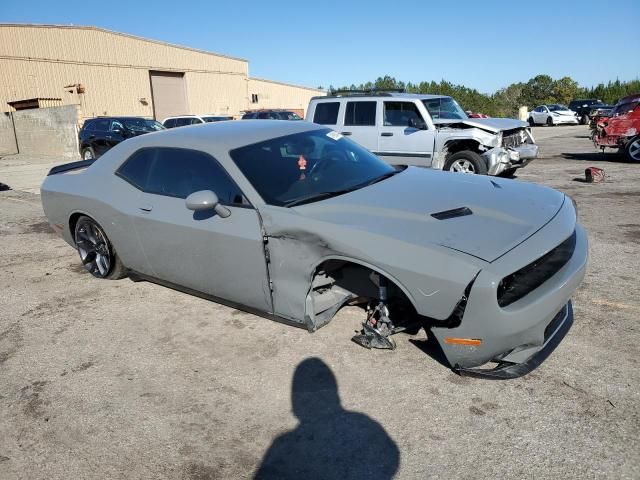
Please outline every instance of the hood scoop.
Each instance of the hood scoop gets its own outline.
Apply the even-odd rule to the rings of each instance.
[[[439,220],[443,220],[470,215],[474,213],[467,207],[461,207],[459,208],[453,209],[435,213],[431,214],[432,217]]]

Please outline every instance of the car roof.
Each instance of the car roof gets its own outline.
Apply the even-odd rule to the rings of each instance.
[[[82,129],[87,125],[88,125],[92,122],[100,120],[105,120],[109,121],[114,120],[122,121],[129,120],[149,120],[153,121],[153,119],[143,117],[129,116],[97,116],[99,117],[87,118],[83,123]]]
[[[193,125],[188,128],[180,128],[164,130],[128,139],[126,143],[137,149],[148,147],[167,147],[197,149],[208,152],[214,155],[227,152],[232,149],[287,135],[308,131],[328,129],[326,127],[307,122],[283,122],[279,120],[248,120],[241,122],[218,122]]]
[[[640,101],[640,94],[633,94],[622,98],[617,102],[618,104],[631,102],[634,101]]]
[[[349,94],[347,91],[345,95],[341,93],[334,95],[320,96],[312,97],[312,100],[332,100],[344,98],[374,98],[387,97],[402,98],[424,100],[443,98],[452,98],[447,95],[428,94],[414,93],[392,92],[364,93],[357,93]]]
[[[163,122],[170,119],[189,118],[196,118],[201,116],[202,115],[189,114],[185,114],[183,115],[178,115],[167,117],[163,120]]]

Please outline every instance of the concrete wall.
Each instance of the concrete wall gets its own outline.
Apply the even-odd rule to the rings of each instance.
[[[17,147],[20,154],[25,154],[55,156],[71,159],[78,157],[78,107],[74,105],[24,110],[12,112],[15,126],[15,135],[17,139]]]
[[[267,80],[254,78],[249,78],[248,85],[248,92],[249,102],[248,109],[252,110],[256,109],[277,108],[297,110],[301,110],[306,114],[307,109],[310,99],[315,96],[327,95],[325,91]],[[258,103],[251,103],[252,94],[258,94]]]
[[[15,138],[11,116],[10,112],[0,112],[0,156],[9,155],[18,153]]]

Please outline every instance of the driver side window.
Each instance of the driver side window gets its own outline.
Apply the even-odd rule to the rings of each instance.
[[[210,190],[216,193],[221,204],[233,206],[246,206],[250,205],[240,190],[216,160],[206,153],[194,150],[175,148],[145,148],[134,153],[118,170],[116,174],[137,188],[148,193],[184,199],[193,192],[204,190]]]

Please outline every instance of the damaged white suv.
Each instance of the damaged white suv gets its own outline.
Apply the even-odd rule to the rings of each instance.
[[[362,92],[346,91],[332,95],[312,98],[308,108],[306,120],[327,126],[354,140],[391,164],[419,166],[458,172],[494,175],[510,175],[537,157],[538,149],[527,123],[518,120],[503,118],[469,118],[453,98],[447,96],[381,91]]]

